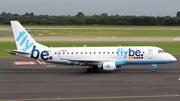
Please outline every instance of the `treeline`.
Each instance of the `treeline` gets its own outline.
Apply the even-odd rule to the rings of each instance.
[[[17,20],[21,22],[22,24],[31,25],[147,25],[151,26],[160,25],[180,25],[180,17],[172,17],[168,16],[164,17],[144,16],[137,16],[129,15],[121,16],[117,14],[118,15],[110,15],[110,17],[107,13],[103,13],[100,15],[93,15],[91,16],[85,15],[81,12],[78,12],[78,14],[74,16],[66,15],[68,16],[59,16],[41,15],[34,15],[34,13],[25,13],[24,15],[14,14],[3,12],[0,15],[0,24],[3,25],[9,25],[10,22],[8,21],[13,20]]]

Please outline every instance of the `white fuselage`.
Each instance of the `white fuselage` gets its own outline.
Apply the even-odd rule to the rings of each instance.
[[[37,59],[45,60],[45,61],[57,63],[62,64],[77,64],[77,62],[82,63],[84,63],[84,65],[93,65],[97,63],[95,62],[100,62],[107,61],[111,62],[111,61],[115,62],[117,66],[119,66],[129,64],[159,64],[168,63],[176,61],[176,58],[170,54],[162,50],[161,48],[149,46],[136,46],[130,47],[132,46],[127,46],[123,47],[119,46],[120,47],[65,47],[57,48],[59,47],[53,48],[49,48],[45,50],[40,50],[42,49],[35,48],[34,51],[31,51],[31,58],[37,57],[37,50],[39,51],[39,55]],[[48,54],[41,56],[42,52],[46,51],[49,53]]]

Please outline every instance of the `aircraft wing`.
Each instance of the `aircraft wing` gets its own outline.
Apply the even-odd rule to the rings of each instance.
[[[100,58],[96,59],[98,58],[94,59],[96,58],[82,59],[67,59],[61,58],[61,60],[68,60],[70,64],[71,63],[72,63],[76,65],[82,65],[80,66],[85,65],[100,65],[104,62],[109,62],[113,61],[113,60],[102,58]]]
[[[113,60],[102,58],[95,58],[81,59],[72,59],[60,58],[62,60],[77,61],[85,61],[89,62],[87,61],[92,62],[100,62],[109,61],[113,61]]]

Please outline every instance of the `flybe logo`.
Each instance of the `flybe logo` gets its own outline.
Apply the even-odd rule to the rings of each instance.
[[[29,37],[25,31],[21,31],[23,32],[20,32],[16,40],[16,41],[20,43],[19,44],[22,48],[23,46],[22,51],[25,52],[33,46],[31,53],[31,58],[38,59],[39,57],[44,60],[52,59],[52,56],[49,56],[49,55],[48,51],[45,50],[41,52],[37,49],[36,48],[36,44],[35,46],[33,42],[29,42],[31,41],[27,38]]]
[[[32,41],[30,44],[30,39],[29,41],[28,36],[26,32],[24,31],[20,32],[19,33],[19,34],[17,38],[16,39],[17,42],[21,42],[19,44],[22,48],[23,46],[22,51],[25,52],[29,49],[29,48],[33,46],[34,43]]]
[[[133,50],[130,48],[126,50],[125,50],[122,48],[118,48],[117,52],[118,54],[118,56],[120,56],[124,58],[135,59],[143,59],[143,53],[139,50]]]

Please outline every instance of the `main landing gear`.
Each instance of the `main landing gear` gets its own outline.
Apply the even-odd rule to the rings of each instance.
[[[89,66],[91,67],[87,68],[87,73],[91,73],[98,70],[98,67],[96,66]]]
[[[156,71],[157,64],[152,64],[152,69],[151,70],[154,74]]]

